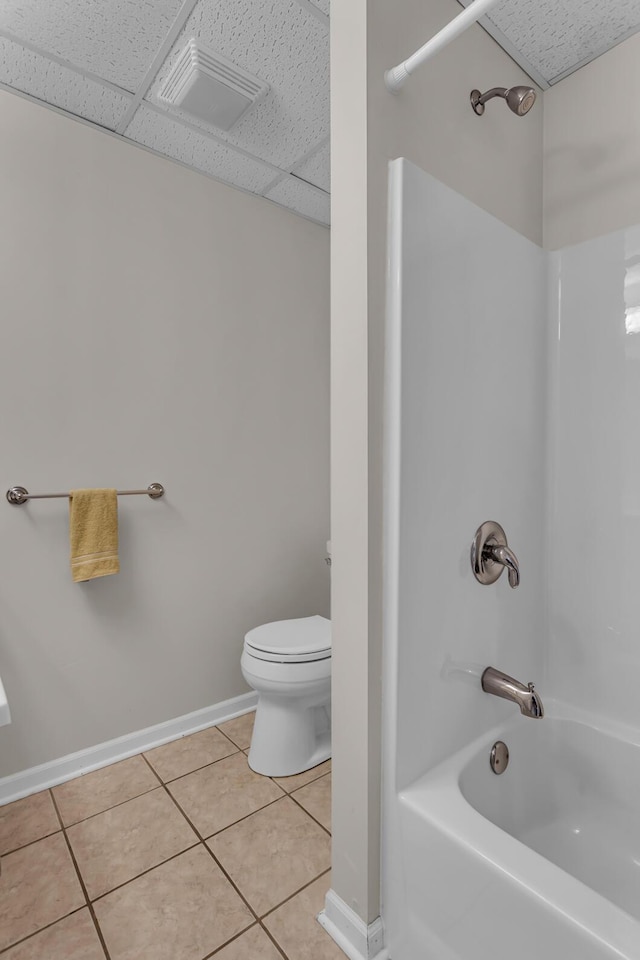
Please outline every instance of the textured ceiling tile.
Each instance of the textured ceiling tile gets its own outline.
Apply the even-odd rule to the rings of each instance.
[[[601,54],[635,29],[640,28],[640,0],[551,0],[503,0],[489,13],[489,19],[543,77],[550,82],[585,61]]]
[[[328,30],[319,20],[293,0],[199,0],[182,33],[160,71],[149,95],[150,101],[157,102],[157,94],[188,39],[194,37],[210,49],[221,54],[270,85],[269,93],[248,111],[232,130],[225,133],[177,110],[172,112],[213,132],[228,142],[282,168],[290,168],[296,160],[329,133],[329,67]]]
[[[178,122],[167,116],[162,115],[142,104],[125,132],[125,137],[144,145],[164,155],[231,184],[255,192],[262,192],[274,176],[273,169],[245,156]]]
[[[277,184],[265,194],[268,199],[322,223],[328,225],[330,221],[330,196],[308,185],[292,176],[288,176]]]
[[[330,192],[330,145],[328,142],[307,159],[293,168],[293,172],[299,177],[327,192]]]
[[[79,74],[23,47],[18,44],[0,37],[0,82],[29,95],[60,108],[72,114],[92,121],[113,130],[130,105],[130,98]]]
[[[0,28],[46,52],[51,53],[130,91],[137,89],[181,7],[181,0],[1,0],[0,5]]]
[[[311,0],[312,3],[325,14],[328,16],[330,11],[330,7],[329,0]]]

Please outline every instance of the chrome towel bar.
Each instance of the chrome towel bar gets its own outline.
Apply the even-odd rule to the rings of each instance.
[[[54,498],[70,498],[70,493],[29,494],[27,490],[21,486],[14,486],[7,491],[6,498],[9,503],[15,505],[20,505],[31,499]],[[159,483],[151,483],[146,489],[130,490],[117,490],[117,496],[140,495],[147,495],[153,499],[161,498],[165,492],[163,485]]]

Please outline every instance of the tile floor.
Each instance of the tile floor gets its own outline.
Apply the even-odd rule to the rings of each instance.
[[[271,779],[252,773],[246,759],[254,717],[253,712],[0,808],[0,959],[8,960],[240,960],[344,960],[344,955],[315,920],[330,882],[330,761],[294,777]]]

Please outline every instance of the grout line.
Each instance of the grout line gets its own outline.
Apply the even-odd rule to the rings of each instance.
[[[49,793],[52,804],[57,818],[60,825],[60,829],[64,831],[65,827],[56,801],[51,788],[46,791]]]
[[[260,920],[260,926],[263,931],[273,944],[281,955],[283,957],[287,960],[289,960],[283,949],[277,941],[274,936],[264,924]]]
[[[288,795],[290,795],[300,789],[313,783],[317,782],[317,780],[321,779],[325,776],[329,775],[332,771],[330,770],[326,770],[305,783],[294,787],[290,790],[283,786],[282,787]],[[287,778],[283,778],[272,778],[276,784],[278,780],[288,779]],[[314,770],[318,768],[310,768]],[[300,775],[292,775],[296,777]],[[280,787],[281,784],[277,783]]]
[[[175,805],[202,842],[209,840],[230,828],[242,822],[250,817],[283,799],[288,794],[284,793],[248,814],[210,834],[204,835],[196,826],[170,791],[167,785],[163,784],[168,794]]]
[[[201,766],[172,778],[168,780],[163,780],[160,774],[156,771],[151,762],[147,757],[141,754],[146,762],[150,765],[153,772],[162,786],[175,783],[179,780],[184,779],[192,774],[214,766],[223,761],[239,755],[242,751],[236,749],[231,753],[212,761],[206,763]]]
[[[309,887],[319,879],[331,872],[331,866],[316,876],[275,906],[262,916],[261,921],[263,921],[269,917],[287,903],[296,897],[300,893]]]
[[[236,748],[239,752],[242,748],[233,741],[231,737],[224,733],[219,726],[214,725],[214,727],[219,734],[220,734]]]
[[[91,916],[98,936],[107,960],[111,959],[93,906],[95,902],[102,900],[116,890],[128,885],[156,868],[173,860],[187,852],[201,846],[207,851],[222,873],[248,909],[255,921],[224,944],[222,944],[204,958],[204,960],[214,956],[225,946],[237,939],[254,926],[259,926],[281,955],[287,960],[286,955],[281,947],[262,920],[269,916],[321,877],[330,872],[330,867],[309,881],[282,901],[274,906],[261,918],[254,909],[218,858],[206,843],[205,839],[186,814],[152,765],[143,753],[139,754],[151,770],[158,782],[158,786],[163,788],[170,798],[175,806],[194,832],[196,839],[193,844],[170,857],[152,866],[126,881],[100,895],[92,901],[89,896],[86,886],[67,833],[67,827],[63,824],[61,814],[52,790],[48,790],[60,826],[60,830],[46,836],[52,836],[61,831],[74,866],[85,901],[85,905],[59,918],[25,938],[16,942],[21,943],[32,937],[63,919],[87,907]],[[287,797],[293,800],[297,807],[303,811],[310,819],[321,827],[325,832],[329,833],[300,803],[271,778],[264,778],[272,781],[282,792],[281,796],[254,811],[246,816],[211,835],[210,839],[233,826]],[[137,796],[113,805],[106,810],[83,819],[87,820],[106,812],[132,800],[146,795],[159,788],[155,787]],[[0,955],[15,945],[15,943],[0,951]],[[309,783],[315,782],[322,777],[329,774],[327,772]],[[239,751],[228,756],[234,756],[243,751]],[[309,784],[304,784],[296,789],[301,789]],[[208,764],[204,766],[211,766],[214,764]],[[70,827],[76,825],[71,823]],[[79,823],[85,821],[75,821]]]
[[[77,876],[98,936],[104,952],[106,960],[110,960],[110,955],[100,928],[85,884],[76,858],[65,828],[62,831],[68,850],[76,871]],[[52,791],[50,791],[52,800],[60,821],[62,824],[62,819],[54,796]]]
[[[87,908],[88,904],[85,904],[80,907],[75,909],[61,917],[41,927],[37,930],[18,940],[13,942],[7,946],[0,949],[0,955],[3,955],[10,950],[17,946],[21,945],[35,937],[42,932],[51,928],[61,921],[78,913]]]
[[[198,846],[200,842],[200,835],[196,831],[196,840],[187,847],[175,854],[159,862],[139,873],[135,876],[112,888],[92,900],[89,896],[78,865],[65,828],[63,827],[63,833],[72,858],[77,871],[84,894],[95,924],[98,929],[101,941],[103,940],[97,919],[97,918],[93,909],[93,904],[107,896],[114,891],[119,889],[125,886],[154,869],[174,859],[184,853]],[[160,781],[159,787],[155,787],[151,790],[138,796],[144,796],[164,786]],[[52,797],[60,823],[62,822],[61,817],[54,798]],[[129,801],[125,801],[122,803],[114,805],[114,807],[108,808],[109,810],[113,809],[117,806],[120,806]],[[107,955],[107,960],[109,960],[109,955],[105,945],[103,942],[103,946]],[[137,797],[133,797],[132,799],[137,799]],[[101,811],[104,813],[108,811]],[[70,826],[76,826],[74,824]],[[147,763],[146,758],[144,758]]]
[[[62,830],[62,826],[61,828],[52,831],[41,836],[34,840],[29,841],[9,850],[5,850],[0,854],[0,858],[5,858],[19,851],[34,845],[42,840],[53,836]]]
[[[152,84],[165,59],[169,54],[174,43],[184,27],[198,0],[185,0],[165,38],[152,61],[128,109],[116,128],[115,132],[122,135],[133,118],[139,106]]]
[[[243,902],[257,923],[263,930],[270,940],[273,940],[270,933],[263,925],[259,916],[241,890],[232,878],[222,863],[204,840],[194,824],[182,809],[176,799],[171,797],[175,804],[197,835],[202,838],[202,844],[204,848],[209,854],[223,875]],[[245,933],[251,927],[248,927],[239,933]],[[222,949],[222,944],[221,947],[216,949]],[[278,797],[278,800],[283,799]],[[278,802],[273,800],[273,803]],[[213,953],[208,956],[213,956]]]
[[[223,827],[211,834],[204,835],[195,825],[195,824],[187,814],[178,801],[168,788],[168,784],[162,784],[162,785],[177,808],[190,826],[196,833],[199,839],[206,845],[206,841],[212,839],[228,829],[242,822],[257,813],[278,802],[289,795],[284,792],[279,796],[235,821]],[[175,780],[170,782],[175,784]],[[231,756],[238,756],[236,754]]]
[[[153,786],[140,793],[128,798],[124,800],[119,801],[108,807],[95,813],[89,815],[78,820],[74,820],[73,823],[66,824],[62,823],[62,830],[68,830],[77,825],[93,818],[101,815],[111,810],[116,808],[156,790],[158,786]],[[107,767],[100,769],[109,769]],[[73,780],[65,782],[73,782]],[[79,777],[73,779],[80,779]]]
[[[259,926],[272,942],[276,943],[267,929],[262,922],[261,918],[237,885],[221,862],[205,842],[204,847],[208,851],[212,858],[227,880],[255,918]]]
[[[282,795],[272,800],[248,814],[244,815],[234,822],[223,827],[211,834],[203,838],[204,842],[210,840],[226,830],[243,822],[255,814],[264,810],[285,798],[288,794],[284,793]]]
[[[268,936],[268,931],[266,931],[259,921],[241,931],[223,944],[218,947],[211,953],[206,955],[202,960],[209,960],[225,948],[256,927],[263,930]],[[275,944],[281,956],[286,960],[288,959],[278,946],[279,945]]]
[[[326,827],[312,814],[292,795],[294,794],[289,794],[290,799],[302,810],[319,826],[331,837],[332,835],[330,830]]]
[[[204,849],[208,851],[211,857],[235,891],[240,897],[249,910],[252,915],[259,924],[260,922],[260,918],[247,899],[238,887],[220,861],[206,843],[203,843]]]
[[[146,869],[125,881],[102,893],[89,902],[90,907],[109,896],[112,893],[119,890],[143,877],[159,867],[165,865],[186,853],[200,846],[201,841],[197,838],[189,846]]]
[[[157,771],[156,771],[151,762],[144,753],[139,754],[139,755],[147,765],[150,769],[153,774],[156,778],[160,786],[165,787],[165,783],[164,782]]]

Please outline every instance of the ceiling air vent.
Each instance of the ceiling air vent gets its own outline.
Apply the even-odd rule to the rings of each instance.
[[[224,57],[201,46],[192,37],[185,47],[159,93],[159,99],[223,130],[229,130],[255,101],[269,90],[269,85],[256,78]]]

